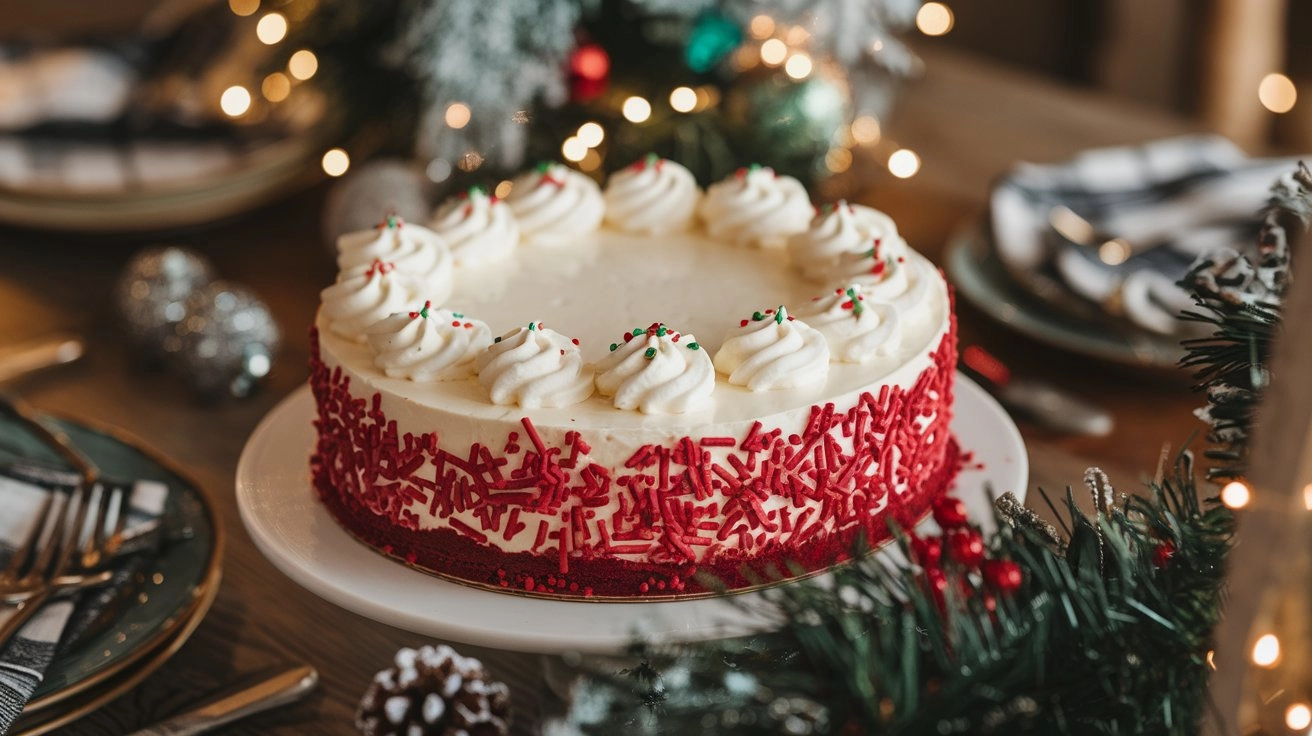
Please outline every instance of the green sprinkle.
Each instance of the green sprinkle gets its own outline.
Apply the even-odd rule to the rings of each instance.
[[[611,352],[613,352],[617,350],[619,345],[617,344],[619,343],[612,343],[609,348]]]
[[[863,257],[872,258],[876,256],[877,249],[873,248],[866,251],[863,255]]]
[[[762,167],[762,165],[758,163],[751,163],[748,167],[748,173],[759,171]]]
[[[531,321],[528,325],[528,330],[532,331],[536,331],[537,327],[536,323]]]
[[[389,214],[386,219],[386,227],[389,229],[396,229],[398,226],[399,218],[394,214]]]
[[[655,164],[659,161],[659,156],[654,152],[650,152],[645,155],[644,160],[646,165],[651,166]]]
[[[668,330],[664,325],[660,325],[656,333],[658,337],[662,337],[667,334]]]
[[[541,174],[545,174],[549,172],[554,164],[550,161],[540,161],[535,166],[536,173]]]
[[[642,335],[644,331],[640,328],[634,328],[631,334],[634,336],[638,336]]]
[[[752,318],[753,321],[761,321],[764,319],[764,315],[761,312],[757,311],[753,313]]]
[[[787,316],[786,310],[784,306],[780,305],[777,309],[774,317],[776,324],[781,324]]]
[[[472,198],[477,195],[486,196],[487,194],[487,189],[481,185],[474,185],[469,187],[468,192],[468,196]]]
[[[453,317],[463,319],[465,315],[461,313],[457,312],[453,312]]]
[[[494,343],[499,343],[501,342],[503,338],[500,336],[499,336],[494,339]]]
[[[421,317],[425,319],[429,318],[430,302],[425,302],[424,306],[421,308],[420,313]],[[458,317],[461,315],[455,315]]]
[[[691,342],[687,344],[688,349],[693,350],[698,350],[700,347],[699,343],[695,342]]]
[[[855,287],[848,287],[846,293],[849,297],[853,306],[853,315],[859,317],[864,309],[859,296],[856,292]]]
[[[820,209],[821,213],[826,215],[831,214],[834,210],[834,203],[827,203],[822,205]]]
[[[657,351],[655,347],[648,347],[644,353],[644,357],[649,360],[653,359],[656,355]]]

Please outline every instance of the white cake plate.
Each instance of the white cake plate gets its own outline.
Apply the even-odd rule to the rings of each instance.
[[[514,651],[550,653],[569,651],[602,654],[620,652],[638,636],[661,642],[692,642],[752,633],[770,626],[768,618],[748,616],[738,604],[756,592],[728,597],[645,603],[560,601],[519,596],[470,587],[415,571],[364,546],[339,527],[317,500],[310,481],[308,461],[314,441],[312,423],[315,408],[308,386],[290,394],[258,425],[243,451],[236,474],[236,498],[243,522],[260,550],[286,575],[323,599],[377,621],[440,639]],[[998,494],[1010,489],[1023,499],[1028,475],[1027,453],[1017,428],[1002,408],[977,385],[958,373],[953,430],[964,452],[972,453],[956,482],[957,495],[964,501],[972,520],[989,530],[994,519],[985,485]],[[937,531],[930,519],[919,528],[929,532]],[[878,554],[900,554],[893,545]]]

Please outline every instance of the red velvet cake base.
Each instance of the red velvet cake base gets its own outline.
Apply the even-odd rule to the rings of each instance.
[[[751,586],[783,576],[790,567],[809,574],[845,560],[861,535],[875,546],[890,538],[889,523],[912,527],[952,483],[960,464],[960,451],[949,432],[956,353],[954,324],[932,355],[933,364],[911,388],[884,387],[877,398],[866,392],[856,406],[840,412],[831,404],[814,406],[806,430],[787,437],[755,427],[744,438],[684,437],[673,447],[643,446],[619,469],[584,463],[590,444],[579,432],[569,432],[565,447],[547,447],[526,416],[523,420],[524,438],[513,432],[499,448],[442,448],[437,432],[401,435],[380,409],[378,394],[369,400],[351,395],[349,378],[321,363],[317,335],[312,333],[311,385],[316,399],[318,444],[311,462],[313,482],[323,503],[348,532],[375,549],[412,565],[456,579],[531,595],[634,599],[693,595]],[[760,503],[771,495],[788,497],[796,505],[821,502],[821,511],[787,528],[788,515],[765,510]],[[478,528],[447,515],[453,529],[421,530],[413,507],[441,515],[472,512]],[[520,514],[553,514],[563,522],[557,532],[519,522]],[[916,479],[916,484],[878,512],[866,510],[892,493],[896,477]],[[519,535],[532,542],[529,552],[506,552],[485,542]],[[703,516],[711,490],[725,498],[714,517]],[[614,556],[643,549],[649,561],[639,563]],[[712,462],[707,447],[728,448],[725,463]],[[620,509],[598,519],[593,510],[605,510],[618,493]],[[820,532],[821,519],[832,520],[839,533]],[[847,437],[853,448],[845,453],[835,436]],[[750,556],[731,546],[732,542],[752,550]]]

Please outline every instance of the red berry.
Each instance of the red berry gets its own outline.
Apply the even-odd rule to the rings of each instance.
[[[1154,554],[1153,558],[1154,564],[1157,568],[1165,568],[1173,557],[1176,550],[1175,546],[1170,540],[1165,540],[1157,545],[1154,550]]]
[[[975,568],[983,561],[985,548],[982,539],[978,533],[968,529],[959,529],[948,533],[947,539],[947,549],[952,559],[969,568]]]
[[[931,591],[941,598],[946,590],[947,584],[947,579],[945,574],[941,569],[935,568],[925,570],[925,578]]]
[[[1023,580],[1023,575],[1020,565],[1012,559],[986,560],[983,565],[983,575],[986,583],[992,588],[1004,594],[1009,594],[1018,590]]]
[[[967,524],[967,512],[964,503],[955,497],[943,496],[936,500],[933,505],[932,514],[934,519],[942,529],[947,530],[961,527]]]
[[[929,568],[936,567],[940,564],[942,555],[942,539],[935,537],[912,537],[910,547],[916,563],[923,567]]]

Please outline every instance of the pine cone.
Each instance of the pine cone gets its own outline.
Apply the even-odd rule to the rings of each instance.
[[[502,683],[489,680],[488,674],[479,660],[462,656],[446,645],[416,649],[403,648],[396,653],[393,667],[378,673],[363,697],[356,714],[356,727],[367,736],[507,736],[510,706],[509,689]]]

